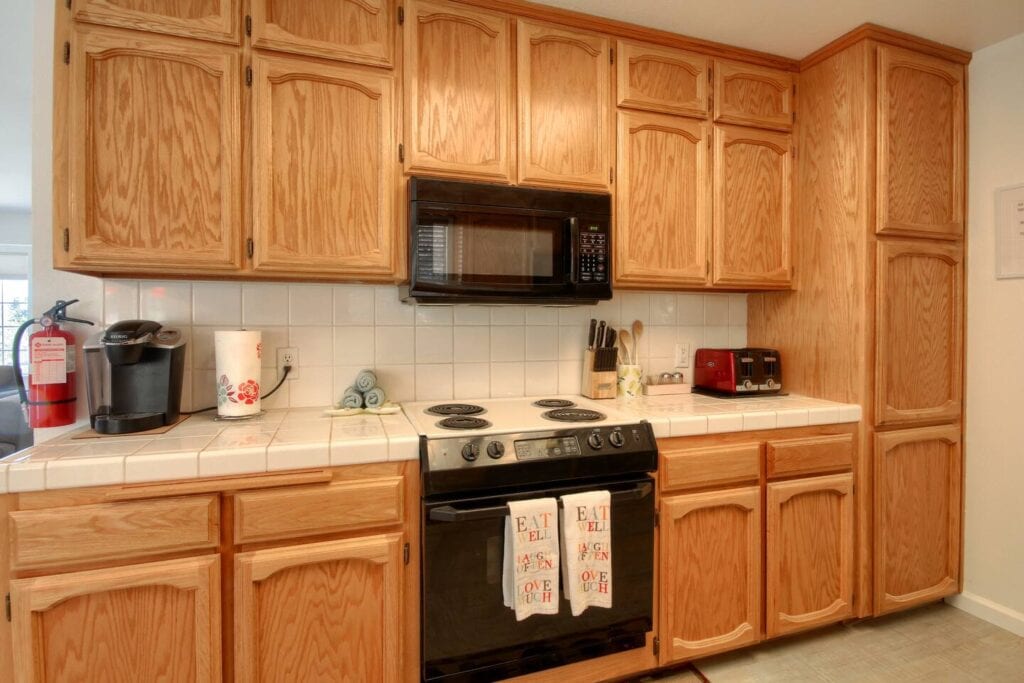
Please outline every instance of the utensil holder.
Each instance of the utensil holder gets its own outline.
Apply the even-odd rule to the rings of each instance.
[[[616,369],[617,379],[617,396],[627,398],[636,398],[642,394],[642,366],[637,364],[633,365],[619,364]]]
[[[603,349],[591,350],[587,349],[584,353],[583,368],[581,382],[581,394],[591,399],[615,399],[617,378],[614,361],[616,351],[612,349]]]

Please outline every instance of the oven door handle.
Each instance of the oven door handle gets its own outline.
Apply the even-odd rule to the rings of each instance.
[[[468,509],[459,509],[449,505],[446,505],[430,509],[429,520],[439,522],[460,522],[477,521],[503,517],[509,514],[509,507],[505,505]],[[651,482],[642,482],[633,488],[622,491],[611,492],[611,503],[617,503],[638,500],[642,499],[650,494],[653,488]],[[561,499],[557,506],[562,507]]]

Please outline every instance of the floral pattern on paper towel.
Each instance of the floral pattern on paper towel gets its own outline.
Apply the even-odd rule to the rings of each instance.
[[[242,403],[246,405],[253,405],[259,398],[260,387],[258,382],[251,379],[244,381],[238,385],[237,390],[226,375],[221,375],[218,381],[217,388],[217,401],[218,407],[228,402],[235,403]]]

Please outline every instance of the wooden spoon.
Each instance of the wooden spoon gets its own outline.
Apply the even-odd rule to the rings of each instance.
[[[644,331],[644,326],[641,320],[635,320],[632,325],[633,346],[634,352],[638,354],[639,350],[640,342],[641,337]],[[633,364],[637,363],[638,359],[634,357],[633,360]]]
[[[623,355],[625,362],[624,364],[630,364],[632,352],[631,345],[631,336],[628,330],[623,329],[618,332],[618,342],[621,346],[621,350],[625,352]]]

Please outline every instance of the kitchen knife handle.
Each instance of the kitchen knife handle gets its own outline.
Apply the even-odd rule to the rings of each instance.
[[[595,344],[596,342],[597,347],[601,347],[604,342],[606,326],[606,322],[602,319],[598,325]]]
[[[588,345],[588,349],[593,349],[598,340],[596,338],[596,327],[597,323],[596,319],[591,318],[589,324]]]

